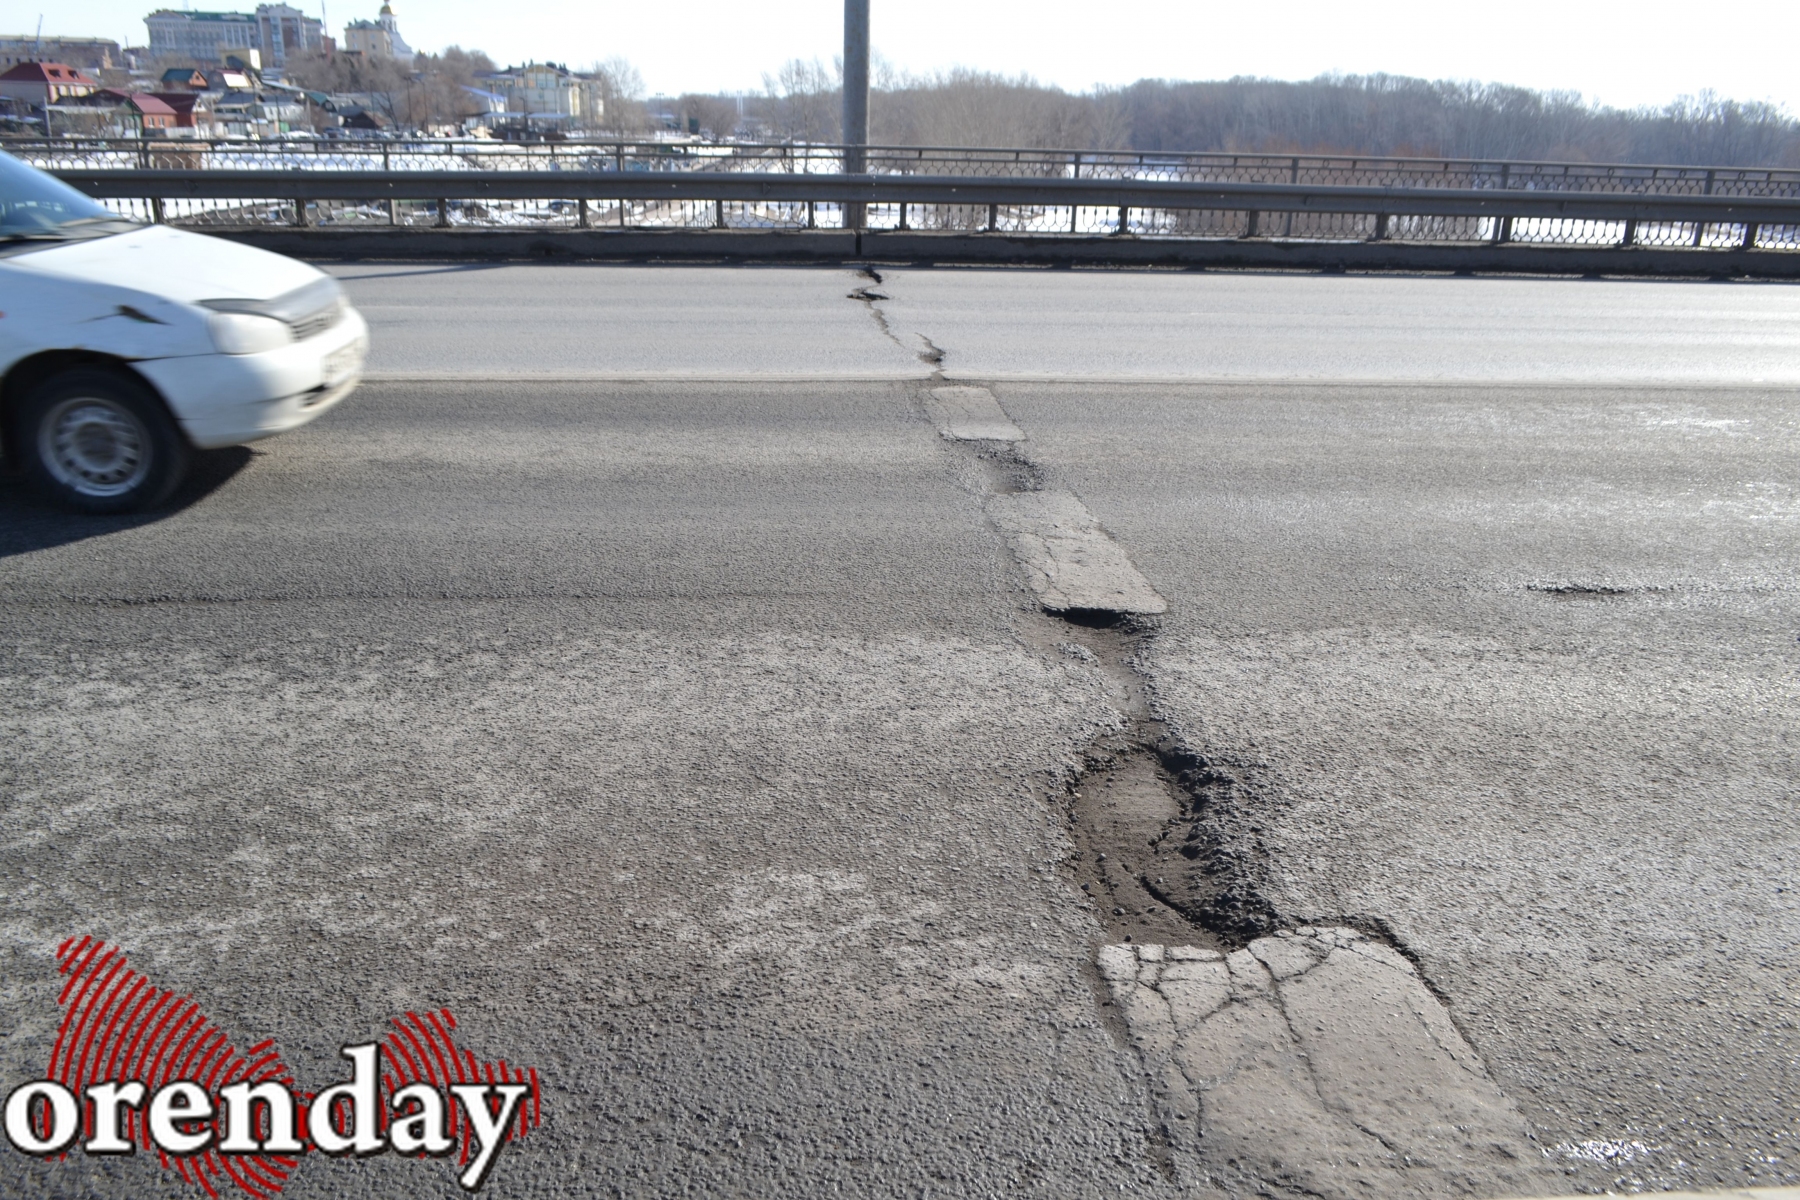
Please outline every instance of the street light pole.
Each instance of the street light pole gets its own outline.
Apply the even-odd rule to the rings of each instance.
[[[870,0],[845,0],[843,74],[842,82],[843,102],[842,139],[844,146],[844,173],[854,175],[866,174],[867,166],[870,35]],[[845,208],[845,227],[860,230],[865,224],[865,206],[860,203],[846,203]]]

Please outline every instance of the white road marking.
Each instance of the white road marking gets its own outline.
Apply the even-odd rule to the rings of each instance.
[[[1014,555],[1027,572],[1030,584],[1045,608],[1055,611],[1079,609],[1148,614],[1166,612],[1167,604],[1076,496],[1066,492],[1039,491],[994,495],[986,502],[988,515],[1007,536]]]

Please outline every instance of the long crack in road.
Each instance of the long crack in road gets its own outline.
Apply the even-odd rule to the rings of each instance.
[[[1714,378],[1746,313],[1777,325],[1788,293],[1691,285],[886,270],[843,272],[505,265],[485,272],[345,271],[394,373],[303,432],[209,458],[171,509],[145,518],[72,520],[1,481],[0,874],[7,906],[0,1062],[9,1081],[42,1076],[67,1006],[57,948],[100,938],[239,1049],[268,1038],[303,1089],[340,1079],[342,1046],[442,1013],[472,1058],[535,1068],[544,1107],[486,1184],[496,1195],[655,1194],[1457,1197],[1793,1182],[1796,798],[1794,617],[1800,394]],[[148,1157],[42,1159],[0,1158],[0,1193],[193,1196],[197,1186]],[[1539,312],[1530,334],[1594,377],[1490,381],[1466,362],[1448,383],[1375,376],[1408,354],[1416,377],[1462,361],[1476,332]],[[444,1163],[309,1159],[282,1195],[458,1195]],[[1616,312],[1667,326],[1705,309],[1704,347],[1658,349],[1673,382],[1608,383],[1630,364],[1583,357]],[[1214,331],[1218,312],[1281,326],[1249,350]],[[1293,381],[1367,346],[1349,384]],[[1270,379],[1197,378],[1257,359]]]

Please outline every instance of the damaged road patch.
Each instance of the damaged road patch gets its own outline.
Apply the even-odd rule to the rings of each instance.
[[[951,386],[931,389],[924,400],[927,411],[944,436],[953,440],[985,440],[1015,442],[1025,440],[1025,434],[1004,412],[991,391],[984,387],[964,386]]]
[[[1168,605],[1078,498],[1063,491],[1035,491],[990,496],[985,506],[989,516],[1008,539],[1015,557],[1026,571],[1030,585],[1044,607],[1054,612],[1092,611],[1129,614],[1161,614]]]
[[[1245,1194],[1307,1196],[1335,1200],[1531,1194],[1551,1190],[1553,1178],[1517,1110],[1501,1092],[1406,958],[1355,929],[1304,926],[1225,955],[1201,947],[1111,944],[1098,950],[1098,963],[1163,1110],[1175,1163],[1190,1188]]]

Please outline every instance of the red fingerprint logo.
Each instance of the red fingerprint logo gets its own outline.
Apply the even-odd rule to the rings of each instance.
[[[305,1117],[314,1092],[300,1090],[270,1038],[242,1048],[192,999],[158,987],[129,966],[122,950],[90,936],[66,941],[58,948],[59,972],[67,977],[58,998],[62,1016],[45,1076],[82,1097],[93,1084],[141,1081],[148,1095],[177,1080],[199,1084],[219,1112],[221,1089],[240,1082],[277,1084],[294,1093],[303,1152],[312,1150]],[[508,1142],[520,1140],[541,1123],[540,1088],[536,1069],[480,1060],[455,1038],[456,1022],[448,1008],[396,1017],[381,1044],[378,1123],[385,1131],[394,1094],[409,1085],[426,1084],[445,1092],[462,1084],[518,1084],[529,1088],[501,1137]],[[298,1156],[269,1153],[220,1153],[211,1144],[194,1155],[171,1155],[155,1144],[142,1109],[129,1107],[120,1112],[120,1136],[145,1151],[155,1151],[161,1164],[216,1198],[221,1186],[232,1186],[259,1200],[278,1194],[301,1162]],[[475,1132],[470,1117],[452,1104],[445,1107],[448,1129],[465,1164],[474,1150]],[[94,1110],[82,1105],[82,1139],[94,1138]],[[41,1109],[33,1119],[41,1136],[49,1136],[50,1112]]]

